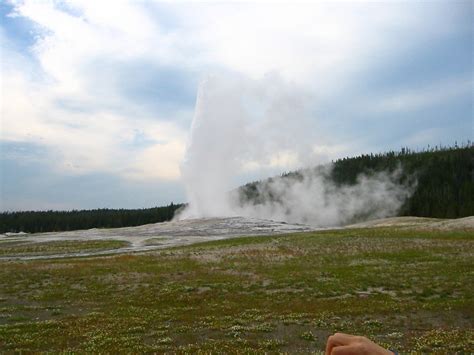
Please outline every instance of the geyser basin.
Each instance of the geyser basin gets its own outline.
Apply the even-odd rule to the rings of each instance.
[[[61,232],[16,235],[10,236],[0,235],[0,260],[7,260],[17,259],[24,260],[50,258],[62,258],[66,257],[102,255],[144,251],[191,244],[207,241],[225,239],[242,236],[271,235],[315,230],[310,226],[243,217],[224,217],[220,218],[202,218],[151,224],[141,226],[110,229],[95,229]],[[54,242],[70,242],[101,241],[121,241],[129,243],[125,246],[120,246],[113,248],[99,248],[81,251],[73,248],[74,252],[63,250],[59,253],[54,253]],[[48,244],[52,246],[51,251],[44,247],[36,248]]]

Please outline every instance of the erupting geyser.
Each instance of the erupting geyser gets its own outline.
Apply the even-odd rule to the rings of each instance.
[[[189,206],[180,217],[208,217],[233,215],[228,196],[228,192],[231,188],[231,177],[239,171],[239,158],[244,154],[245,116],[241,103],[241,98],[236,87],[238,83],[231,81],[227,83],[215,77],[208,77],[199,87],[190,138],[186,151],[185,159],[181,168],[187,192]]]
[[[181,168],[189,203],[188,207],[179,214],[178,219],[209,217],[242,216],[316,225],[321,227],[339,225],[353,221],[357,215],[367,219],[394,215],[411,192],[409,188],[398,183],[398,172],[380,173],[370,176],[359,176],[357,184],[348,186],[337,186],[329,179],[331,166],[303,170],[297,178],[277,178],[259,186],[259,203],[240,198],[235,187],[235,177],[245,171],[262,169],[277,168],[281,171],[301,166],[314,166],[319,161],[313,149],[317,142],[316,129],[310,118],[308,107],[312,98],[296,87],[283,82],[278,76],[270,75],[259,81],[232,75],[228,76],[214,75],[207,78],[200,84],[187,150]]]

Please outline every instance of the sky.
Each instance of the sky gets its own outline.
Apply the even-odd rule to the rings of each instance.
[[[198,87],[210,76],[245,78],[263,85],[283,87],[305,105],[305,117],[285,115],[295,129],[287,132],[312,145],[306,161],[284,158],[292,156],[291,146],[267,158],[271,165],[255,160],[233,180],[236,185],[311,164],[323,163],[342,157],[409,147],[413,149],[472,141],[474,136],[473,1],[354,1],[298,3],[240,2],[206,2],[106,1],[38,1],[0,1],[1,92],[0,161],[0,210],[58,210],[101,208],[142,208],[187,201],[181,171],[193,119]],[[287,126],[280,124],[276,113],[274,129]]]

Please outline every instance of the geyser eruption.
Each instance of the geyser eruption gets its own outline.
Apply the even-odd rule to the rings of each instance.
[[[270,179],[254,186],[254,196],[250,196],[245,189],[235,189],[235,177],[243,172],[262,169],[283,170],[300,166],[314,166],[318,161],[318,157],[314,152],[314,145],[318,138],[308,114],[311,97],[296,87],[283,82],[278,76],[270,75],[259,81],[236,76],[224,77],[215,75],[207,78],[200,84],[189,140],[181,170],[186,187],[189,206],[176,218],[183,219],[188,218],[238,216],[251,217],[325,226],[341,225],[357,219],[366,219],[394,215],[412,191],[398,183],[398,171],[358,177],[356,185],[337,186],[330,178],[331,166],[327,165],[301,171],[291,177]]]
[[[238,82],[230,81],[226,82],[213,77],[209,77],[199,86],[193,122],[184,161],[181,167],[182,174],[186,187],[189,206],[180,217],[205,217],[233,215],[228,196],[228,192],[231,188],[231,181],[239,166],[239,159],[245,152],[242,140],[245,134],[245,113],[242,108],[240,91],[238,87]]]

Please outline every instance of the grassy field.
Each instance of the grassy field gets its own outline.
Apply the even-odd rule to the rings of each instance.
[[[474,351],[474,257],[474,236],[472,232],[431,232],[375,228],[316,232],[281,236],[241,238],[165,250],[153,253],[89,258],[0,262],[0,352],[16,351],[113,352],[174,352],[181,353],[202,351],[243,352],[318,352],[323,350],[327,336],[337,331],[366,335],[381,344],[402,351],[425,351],[445,353]]]
[[[27,241],[8,241],[0,240],[0,257],[24,256],[47,255],[66,253],[71,253],[106,250],[125,247],[130,244],[124,241],[112,240],[70,241],[54,241],[35,243],[31,243]]]

